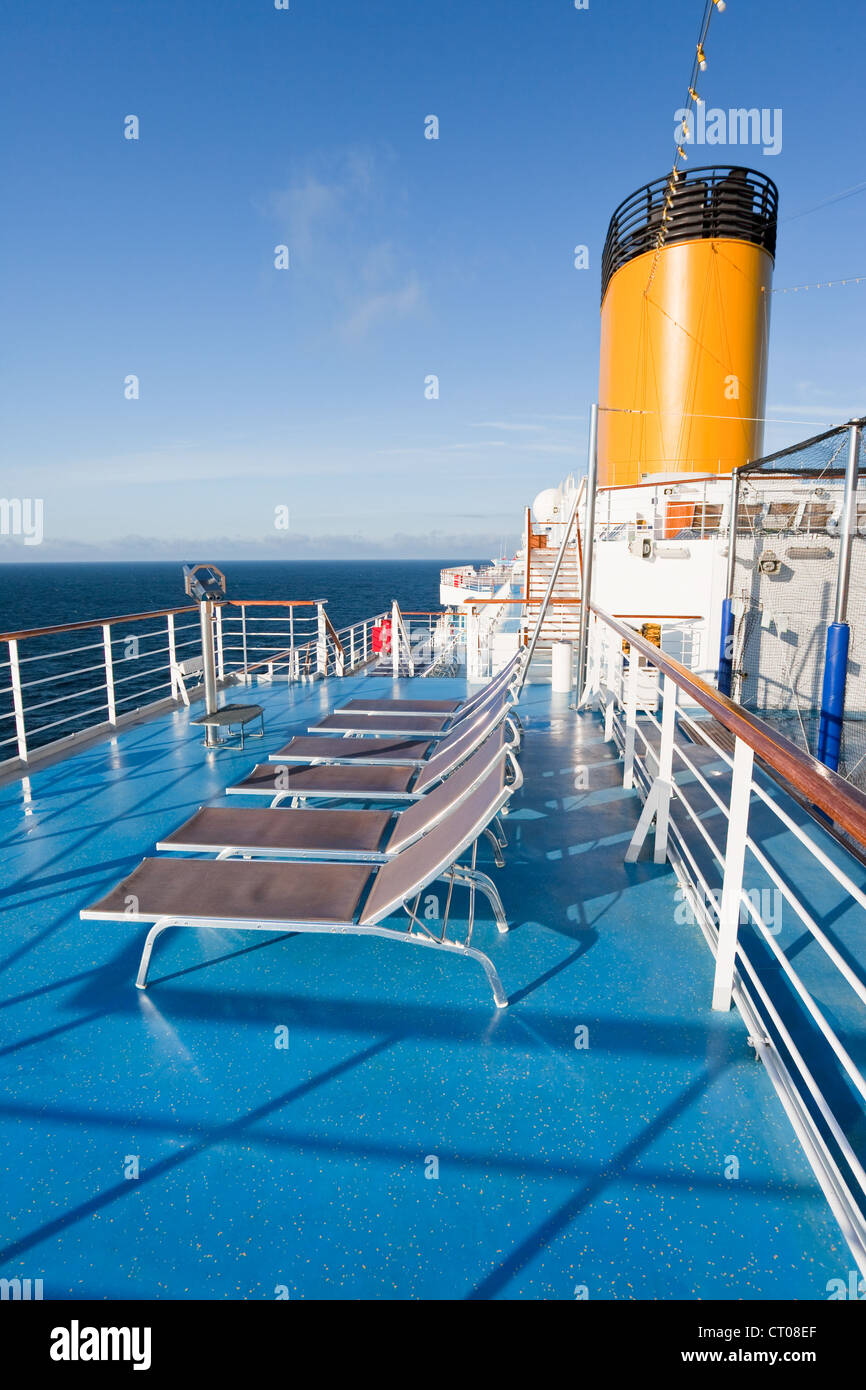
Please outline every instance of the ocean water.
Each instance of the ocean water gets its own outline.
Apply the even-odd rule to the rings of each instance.
[[[10,633],[173,608],[188,604],[179,563],[0,564],[0,632]],[[327,600],[327,614],[336,630],[385,611],[395,598],[405,612],[439,611],[439,570],[453,561],[370,561],[228,562],[223,565],[229,599],[268,600]],[[28,745],[32,749],[105,720],[107,712],[102,630],[98,628],[21,639],[19,645]],[[112,648],[118,713],[124,714],[169,694],[166,618],[130,625],[114,624]],[[289,644],[288,619],[284,609],[249,610],[247,660],[259,661]],[[16,736],[7,647],[0,641],[0,762],[16,754]],[[197,613],[177,615],[178,660],[201,654]],[[240,609],[227,607],[223,616],[228,669],[241,661]],[[313,636],[315,610],[297,609],[294,632],[296,646]]]
[[[0,564],[0,631],[8,632],[186,605],[180,563],[120,563]],[[257,562],[238,561],[219,564],[226,575],[228,597],[250,599],[327,599],[329,619],[337,629],[385,609],[395,598],[405,610],[438,610],[440,569],[458,563],[490,563],[486,561],[423,560]]]

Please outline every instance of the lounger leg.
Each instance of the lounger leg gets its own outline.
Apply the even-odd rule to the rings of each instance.
[[[466,947],[464,952],[475,959],[481,964],[491,988],[497,1008],[504,1008],[508,1006],[508,999],[503,988],[500,978],[491,960],[482,952],[472,947]]]
[[[496,816],[492,824],[494,831],[497,834],[500,846],[503,850],[508,845],[508,841],[504,831],[500,817]]]
[[[523,729],[521,724],[518,728],[519,721],[515,722],[516,716],[514,716],[512,710],[506,718],[506,726],[509,727],[514,737],[510,746],[518,751],[521,745]]]
[[[440,877],[444,881],[451,881],[469,888],[475,888],[482,892],[492,908],[498,931],[503,934],[509,930],[506,914],[498,891],[492,880],[486,875],[463,865],[455,864],[452,870]]]
[[[403,939],[436,950],[442,950],[473,958],[482,966],[492,991],[497,1008],[505,1008],[509,1003],[497,971],[489,957],[483,952],[472,946],[423,936],[413,933],[410,928],[409,935],[403,935]],[[373,931],[381,935],[393,937],[397,935],[387,929],[374,928]]]
[[[503,867],[505,862],[498,837],[491,828],[487,827],[483,833],[493,846],[495,863],[497,867]]]
[[[174,924],[174,918],[161,918],[151,928],[148,933],[143,950],[135,986],[143,991],[147,986],[147,977],[152,951],[156,938],[165,930]]]
[[[472,885],[485,895],[493,910],[497,926],[500,933],[506,933],[508,929],[507,917],[498,891],[492,880],[484,873],[461,866],[456,866],[456,881]]]

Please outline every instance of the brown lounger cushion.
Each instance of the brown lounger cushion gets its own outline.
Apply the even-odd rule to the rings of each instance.
[[[374,733],[378,731],[400,735],[399,727],[395,727],[394,718],[385,714],[379,715],[346,715],[334,714],[326,717],[314,726],[315,730],[345,730]],[[442,731],[449,723],[448,716],[433,716],[419,715],[409,720],[401,717],[401,721],[411,725],[412,734],[425,734],[434,735]]]
[[[236,919],[262,921],[335,923],[352,921],[371,872],[368,866],[358,865],[229,860],[147,859],[128,877],[86,911],[108,914],[120,920],[126,916]]]
[[[250,775],[235,785],[235,790],[287,793],[319,792],[323,795],[338,795],[342,792],[370,793],[371,800],[378,792],[387,795],[408,792],[416,770],[402,767],[361,767],[333,765],[310,766],[306,765],[287,765],[283,767],[276,763],[257,764]]]
[[[276,753],[274,757],[284,756],[327,759],[332,758],[347,759],[357,757],[367,759],[377,758],[402,759],[407,762],[422,761],[431,746],[427,740],[414,741],[399,739],[332,738],[312,735],[294,737]]]
[[[288,809],[249,807],[207,808],[201,809],[184,824],[161,841],[161,845],[177,847],[204,846],[216,850],[234,846],[262,850],[293,850],[324,853],[375,852],[392,817],[389,811],[355,810]]]
[[[489,736],[485,743],[455,771],[431,791],[414,802],[397,817],[387,844],[389,855],[401,851],[408,842],[424,833],[442,814],[452,814],[456,803],[469,792],[475,781],[481,778],[497,760],[504,760],[505,729],[501,724],[498,730]]]
[[[504,785],[505,759],[499,759],[472,793],[455,809],[421,838],[390,860],[378,871],[360,918],[361,924],[370,924],[380,920],[418,889],[419,884],[430,881],[452,863],[458,847],[470,837],[479,834],[489,822]]]
[[[340,711],[367,710],[380,710],[384,713],[410,713],[449,714],[461,707],[464,702],[460,700],[414,700],[385,698],[370,700],[360,698],[349,701],[340,707]]]

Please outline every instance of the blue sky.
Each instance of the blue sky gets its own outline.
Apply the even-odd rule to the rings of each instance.
[[[600,251],[611,210],[627,193],[670,168],[673,123],[687,80],[704,1],[591,0],[584,11],[568,0],[293,0],[287,12],[267,0],[122,0],[9,2],[3,22],[4,213],[0,225],[4,328],[2,352],[3,495],[45,498],[44,546],[2,545],[5,558],[162,557],[215,550],[222,556],[341,554],[357,545],[391,554],[478,554],[516,533],[520,510],[538,490],[584,464],[587,411],[597,389]],[[866,192],[800,217],[795,215],[866,179],[860,52],[866,26],[859,6],[828,0],[819,7],[735,0],[712,23],[703,87],[708,106],[782,108],[783,150],[775,156],[724,146],[691,154],[691,164],[736,159],[767,172],[781,187],[776,288],[866,274]],[[774,296],[768,405],[768,450],[866,409],[865,285]],[[590,269],[574,270],[573,246],[590,246]],[[291,269],[274,269],[274,246],[289,245]],[[289,507],[290,532],[274,530],[275,507]],[[140,139],[123,139],[126,115],[140,117]],[[123,398],[127,375],[139,376],[140,399]],[[439,118],[439,140],[424,139],[425,116]],[[439,400],[424,399],[425,377],[439,377]]]

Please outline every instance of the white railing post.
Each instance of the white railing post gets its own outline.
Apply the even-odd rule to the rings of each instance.
[[[327,671],[327,647],[324,603],[318,600],[317,607],[317,631],[316,652],[317,674],[325,675]]]
[[[477,611],[471,607],[465,614],[467,666],[467,680],[471,683],[477,683],[482,679],[480,665],[480,646],[479,617]]]
[[[355,627],[353,626],[350,630],[349,638],[350,646],[349,662],[350,670],[354,670],[356,665],[356,650]]]
[[[638,672],[638,657],[634,645],[630,643],[628,672],[626,688],[626,729],[624,759],[623,787],[630,790],[634,784],[634,766],[637,708]]]
[[[247,616],[246,613],[246,604],[241,604],[241,624],[242,646],[242,660],[245,676],[246,683],[250,683],[251,677],[246,672],[248,664]]]
[[[108,718],[109,723],[116,724],[116,710],[111,629],[110,623],[104,623],[102,627],[104,655],[104,663],[106,682],[106,698]]]
[[[215,605],[216,627],[217,663],[217,668],[218,680],[223,681],[225,674],[223,638],[222,604]]]
[[[662,713],[662,731],[657,782],[658,792],[656,810],[656,821],[654,851],[654,862],[661,865],[666,862],[672,780],[673,753],[676,727],[676,717],[678,690],[676,683],[671,677],[664,675],[662,685],[663,708]]]
[[[10,676],[19,760],[25,763],[28,761],[28,752],[21,680],[17,639],[10,639],[7,644],[10,664]]]
[[[754,756],[752,748],[738,737],[735,744],[728,819],[722,899],[719,915],[719,924],[712,1006],[714,1010],[726,1011],[730,1009],[732,995],[743,879],[743,873],[748,827]]]
[[[391,618],[392,669],[393,679],[399,678],[400,670],[400,614],[398,605],[396,601],[392,601]]]
[[[594,618],[595,627],[599,634],[604,630],[606,677],[605,675],[606,695],[604,737],[605,742],[611,742],[614,736],[613,724],[616,704],[617,663],[616,654],[616,644],[610,631],[604,627],[599,620]]]
[[[590,612],[587,635],[587,672],[585,685],[589,699],[600,696],[602,680],[602,658],[599,625]]]
[[[654,863],[661,864],[666,863],[670,804],[672,792],[672,768],[676,721],[677,685],[671,678],[665,675],[663,679],[663,707],[661,737],[657,774],[652,783],[625,857],[627,863],[636,861],[652,824],[655,819]]]
[[[294,617],[294,605],[290,605],[289,610],[289,617],[290,627],[289,631],[290,641],[290,678],[298,681],[300,673],[300,660],[299,655],[295,650]]]
[[[166,620],[167,624],[167,640],[169,659],[169,665],[171,698],[176,700],[179,689],[177,671],[176,640],[174,614],[169,613]]]

